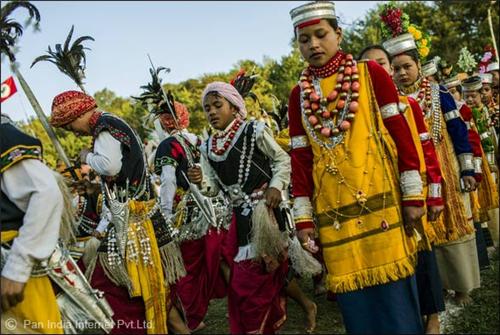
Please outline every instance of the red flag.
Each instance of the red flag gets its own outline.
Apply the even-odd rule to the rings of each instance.
[[[7,99],[15,93],[17,92],[17,89],[14,80],[12,76],[8,78],[1,84],[1,97],[0,102],[2,102]]]

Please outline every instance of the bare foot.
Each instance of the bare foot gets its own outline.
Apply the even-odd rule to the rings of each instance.
[[[428,316],[427,315],[426,330],[426,334],[440,334],[440,325],[439,320],[437,312],[436,314],[432,314]]]
[[[460,292],[456,292],[455,295],[454,300],[457,305],[463,306],[471,304],[473,301],[471,297],[470,297],[468,293]]]
[[[207,325],[202,321],[201,321],[197,327],[193,330],[192,329],[192,333],[194,333],[203,329],[206,328]]]
[[[317,306],[314,302],[313,303],[312,301],[312,305],[307,310],[307,325],[305,331],[309,334],[313,333],[316,327]]]

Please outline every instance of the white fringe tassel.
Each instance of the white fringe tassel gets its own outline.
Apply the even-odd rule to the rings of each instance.
[[[255,249],[256,256],[258,257],[264,254],[277,259],[279,255],[283,253],[287,247],[286,234],[280,231],[272,210],[268,207],[262,198],[255,207],[252,215],[251,242]]]
[[[310,253],[303,249],[300,242],[296,236],[292,237],[294,238],[289,238],[289,245],[288,254],[291,260],[292,266],[296,273],[301,277],[310,277],[319,274],[322,270],[322,266]]]

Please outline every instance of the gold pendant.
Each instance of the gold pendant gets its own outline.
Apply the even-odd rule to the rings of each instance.
[[[363,207],[367,201],[367,198],[365,193],[361,190],[359,190],[356,194],[356,199],[359,205]]]
[[[339,221],[337,220],[335,220],[333,224],[333,226],[338,232],[341,228],[341,225]]]
[[[333,175],[337,175],[338,171],[339,171],[337,167],[333,165],[329,164],[327,164],[326,167],[326,171],[331,174]]]

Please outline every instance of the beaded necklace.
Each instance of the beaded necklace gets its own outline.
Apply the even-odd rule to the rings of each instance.
[[[335,61],[327,63],[326,68],[314,69],[310,67],[304,70],[301,75],[299,85],[302,92],[302,109],[309,127],[313,129],[314,136],[312,136],[318,143],[323,144],[317,135],[321,135],[324,138],[342,138],[341,134],[349,130],[354,119],[355,115],[359,108],[358,102],[360,86],[357,66],[351,54],[346,55],[340,52],[332,59]],[[337,71],[336,83],[333,91],[329,93],[326,97],[322,97],[321,91],[317,77],[318,72],[323,76],[335,74]],[[335,103],[335,107],[330,111],[326,107],[331,103]],[[333,141],[336,143],[340,141]]]
[[[229,148],[234,137],[243,122],[241,119],[238,118],[233,121],[234,122],[227,132],[223,132],[217,133],[212,136],[211,143],[211,151],[215,154],[219,156],[223,155],[227,150]],[[218,147],[218,140],[226,138],[221,148]]]
[[[416,99],[422,109],[425,118],[430,125],[431,135],[433,141],[435,145],[441,142],[443,136],[442,133],[442,116],[439,92],[440,90],[438,84],[432,84],[425,78],[419,78],[417,82],[407,87],[398,87],[399,94],[405,96],[410,96]]]

